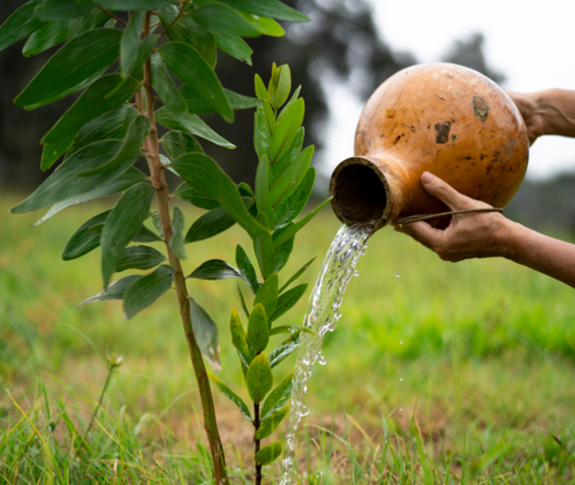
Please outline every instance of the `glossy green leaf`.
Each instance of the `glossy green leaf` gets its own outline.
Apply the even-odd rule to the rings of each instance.
[[[287,106],[282,110],[277,119],[277,128],[271,140],[270,151],[270,160],[275,161],[289,148],[297,133],[303,121],[305,109],[304,99],[300,98],[292,104]]]
[[[91,168],[106,164],[111,159],[115,156],[122,145],[122,141],[112,140],[106,140],[91,144],[67,159],[26,199],[11,210],[12,213],[24,213],[55,204],[92,191],[99,187],[113,183],[118,177],[128,170],[129,166],[123,166],[115,172],[97,175],[90,177],[81,177],[77,175]]]
[[[196,152],[204,153],[201,146],[193,136],[186,132],[175,130],[173,130],[166,133],[161,140],[162,145],[171,159],[175,159],[187,153]]]
[[[294,247],[295,237],[292,237],[287,241],[280,246],[276,251],[276,257],[274,263],[273,272],[279,272],[285,265],[289,259]]]
[[[215,370],[220,370],[221,366],[219,358],[220,354],[218,328],[207,312],[195,302],[194,298],[189,298],[192,323],[194,334],[199,347],[205,357],[210,363]]]
[[[274,273],[269,276],[259,288],[254,299],[254,306],[255,306],[261,303],[264,307],[267,315],[272,315],[275,310],[278,299],[278,277],[277,273]]]
[[[123,307],[126,318],[130,319],[139,312],[148,307],[162,295],[169,290],[172,284],[174,273],[171,267],[165,265],[161,265],[153,272],[137,280],[126,289],[123,300],[124,302]]]
[[[270,190],[269,196],[274,206],[283,203],[297,188],[302,181],[313,157],[314,150],[314,146],[308,146],[305,150],[300,153],[298,157],[285,167],[285,169],[277,177]]]
[[[277,428],[289,412],[290,406],[286,405],[267,418],[263,420],[255,434],[255,439],[262,440],[270,436]]]
[[[167,259],[162,253],[152,247],[141,245],[136,245],[134,246],[129,246],[124,249],[124,252],[115,269],[116,273],[130,269],[146,270],[154,268]]]
[[[0,52],[11,45],[27,37],[44,26],[46,22],[34,16],[34,11],[40,2],[40,0],[33,0],[24,4],[11,14],[0,27]]]
[[[289,278],[279,290],[280,294],[281,293],[294,282],[308,269],[311,264],[315,261],[316,257],[313,257],[307,262]]]
[[[107,184],[102,185],[74,197],[60,201],[53,205],[42,218],[33,224],[34,227],[46,221],[61,211],[67,208],[78,204],[121,193],[134,185],[147,179],[146,175],[136,168],[131,168],[120,175]]]
[[[276,179],[280,176],[293,161],[296,160],[302,150],[305,136],[305,130],[303,126],[298,129],[298,130],[296,135],[290,146],[280,158],[274,161],[272,168],[271,184],[275,183]]]
[[[280,363],[286,358],[294,352],[299,347],[300,337],[300,332],[293,334],[288,338],[281,343],[278,347],[271,352],[269,360],[272,368],[276,367]]]
[[[236,186],[233,182],[223,171],[214,160],[204,154],[192,153],[183,156],[173,161],[172,168],[192,187],[202,192],[207,192],[217,199],[225,210],[251,235],[264,234],[268,235],[269,231],[255,220],[247,210]]]
[[[258,465],[263,466],[271,464],[274,461],[280,456],[283,450],[283,444],[279,441],[275,441],[261,448],[254,456],[255,461]]]
[[[256,98],[249,96],[242,95],[227,89],[224,89],[225,92],[231,105],[234,110],[250,109],[255,108],[261,104],[261,101]]]
[[[269,319],[270,323],[277,319],[289,310],[298,302],[305,292],[307,288],[308,284],[304,283],[293,288],[279,295],[275,311],[271,315]]]
[[[93,3],[104,8],[112,10],[133,11],[143,11],[156,10],[172,3],[172,0],[94,0]]]
[[[186,251],[184,245],[184,228],[185,222],[183,213],[180,208],[176,206],[173,210],[172,227],[172,238],[169,244],[172,249],[176,255],[180,259],[186,259]]]
[[[204,29],[218,33],[236,35],[244,37],[259,37],[260,31],[250,24],[243,15],[233,8],[223,3],[208,3],[201,6],[197,9],[191,11],[191,16],[194,21]]]
[[[110,284],[108,287],[97,294],[81,302],[78,306],[82,306],[89,303],[100,301],[117,299],[122,300],[128,288],[134,283],[143,277],[142,275],[131,275],[120,279]]]
[[[255,91],[257,98],[263,101],[267,101],[268,99],[268,92],[266,87],[262,79],[259,74],[255,74],[254,81],[255,87]]]
[[[184,182],[175,190],[173,195],[180,198],[185,201],[189,202],[197,207],[204,209],[209,210],[220,207],[219,202],[208,195],[204,193],[199,192],[193,188],[188,184]]]
[[[192,224],[185,237],[185,242],[188,243],[195,242],[213,237],[218,234],[230,228],[235,224],[235,220],[229,215],[225,209],[221,208],[216,208],[201,216]]]
[[[230,323],[230,330],[232,343],[237,350],[242,364],[242,371],[246,372],[253,359],[252,354],[249,349],[247,342],[247,336],[239,315],[236,309],[232,309]]]
[[[130,99],[139,85],[135,80],[130,79],[124,82],[119,74],[111,74],[102,77],[89,86],[76,102],[72,105],[45,136],[42,141],[43,144],[51,144],[78,132],[84,125],[110,110],[114,110]]]
[[[286,5],[278,0],[220,0],[224,3],[229,4],[235,8],[251,14],[293,22],[305,22],[309,21],[309,17]]]
[[[50,59],[14,101],[16,105],[31,109],[49,103],[73,93],[86,86],[86,82],[91,80],[106,70],[119,57],[119,45],[122,32],[115,29],[97,29],[85,33],[77,37],[66,44]]]
[[[106,211],[91,218],[82,225],[72,236],[66,245],[63,252],[62,257],[63,260],[70,260],[75,259],[91,251],[100,245],[100,238],[104,223],[109,214],[110,211]]]
[[[267,356],[263,353],[261,353],[255,357],[250,365],[246,374],[246,382],[249,394],[254,403],[260,403],[270,391],[273,385],[273,375]]]
[[[74,134],[52,143],[44,146],[41,159],[41,169],[45,171],[52,167],[56,162],[70,147],[74,139]]]
[[[256,304],[253,308],[249,318],[247,333],[247,340],[248,346],[252,354],[258,354],[264,351],[269,341],[269,324],[263,304]]]
[[[89,15],[93,9],[93,6],[87,4],[87,2],[77,2],[74,0],[42,0],[41,4],[35,9],[35,15],[42,20],[55,21],[66,19],[66,20]]]
[[[290,400],[293,384],[293,373],[288,374],[269,395],[265,401],[261,409],[261,416],[264,421],[282,408]]]
[[[313,218],[325,205],[331,201],[331,197],[317,206],[305,216],[297,222],[287,226],[277,231],[274,234],[273,238],[275,247],[279,247],[290,239]]]
[[[286,64],[279,67],[278,70],[277,82],[275,88],[275,92],[273,102],[275,108],[278,109],[286,102],[289,96],[291,89],[291,74],[290,70],[289,65]]]
[[[126,163],[130,165],[141,156],[141,148],[145,139],[151,128],[149,121],[144,115],[139,115],[131,122],[120,148],[114,157],[105,164],[79,173],[80,177],[97,175],[114,172],[122,168]]]
[[[162,59],[157,53],[151,57],[152,75],[152,80],[153,86],[159,97],[166,107],[175,113],[183,113],[187,112],[187,106],[186,102],[178,89]]]
[[[257,279],[256,273],[254,268],[247,254],[243,248],[239,245],[236,245],[236,263],[244,279],[248,284],[250,288],[254,294],[259,290],[260,284]]]
[[[209,65],[196,49],[189,45],[179,42],[173,42],[163,45],[159,50],[160,55],[172,73],[173,73],[185,84],[189,86],[193,86],[199,96],[206,100],[211,102],[224,119],[231,122],[234,118],[234,114],[229,102],[224,92],[219,80]],[[182,62],[183,58],[187,62]]]
[[[270,234],[252,235],[254,249],[263,278],[265,279],[274,272],[276,256],[274,244],[273,240]],[[257,217],[261,220],[263,215],[265,214],[261,214]],[[265,224],[269,226],[269,223]]]
[[[123,31],[120,44],[120,71],[123,79],[126,79],[132,70],[136,62],[139,51],[141,39],[142,29],[144,22],[145,16],[144,12],[136,12],[131,15],[127,26]]]
[[[279,23],[274,20],[270,18],[263,17],[259,17],[247,14],[243,14],[244,19],[255,29],[262,35],[270,36],[275,37],[281,37],[286,34],[284,30]]]
[[[271,135],[267,121],[266,122],[264,106],[258,107],[254,116],[254,147],[259,159],[269,158],[271,139]]]
[[[256,173],[255,184],[256,202],[259,213],[265,214],[268,221],[272,221],[273,216],[272,209],[272,202],[269,184],[269,176],[270,168],[267,156],[263,156],[259,161]]]
[[[189,114],[175,113],[164,107],[159,109],[155,114],[156,120],[159,124],[169,129],[187,132],[200,137],[222,147],[233,149],[235,145],[225,139],[212,129],[203,121],[197,116],[193,114]]]
[[[252,64],[251,56],[253,51],[249,45],[240,37],[236,35],[215,33],[215,36],[217,47],[221,50],[234,58],[244,62],[251,66]]]
[[[188,277],[207,280],[218,280],[234,278],[244,279],[239,270],[222,260],[216,259],[212,259],[203,263],[191,273]]]
[[[253,418],[252,418],[248,407],[244,401],[224,383],[214,375],[208,372],[210,378],[230,401],[237,406],[241,413],[248,421],[253,422]]]
[[[69,20],[64,20],[62,21],[55,21],[46,23],[43,27],[31,34],[27,40],[22,50],[22,54],[27,57],[28,56],[35,55],[44,51],[67,40],[69,35]]]
[[[278,228],[290,223],[294,219],[303,211],[312,193],[315,179],[315,167],[309,167],[306,171],[301,183],[286,201],[274,208],[274,215],[277,221],[276,226]]]
[[[127,244],[137,233],[148,215],[154,191],[153,185],[147,183],[141,183],[129,189],[122,197],[110,213],[105,223],[101,238],[102,254],[102,273],[105,288],[109,283],[111,278]],[[132,315],[131,310],[127,314]]]

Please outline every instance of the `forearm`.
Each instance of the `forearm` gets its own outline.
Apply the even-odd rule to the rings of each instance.
[[[510,222],[510,226],[502,243],[504,249],[503,256],[513,261],[545,274],[575,288],[575,245],[543,235],[514,222]]]

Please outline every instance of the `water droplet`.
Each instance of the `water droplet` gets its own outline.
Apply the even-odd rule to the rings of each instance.
[[[403,345],[404,342],[402,341],[398,342],[401,344],[399,345]]]
[[[405,380],[402,378],[399,379],[401,383],[402,382]]]
[[[402,412],[402,408],[399,408],[399,412]]]
[[[320,355],[318,359],[318,363],[323,366],[327,364],[327,362],[324,356],[322,355]]]
[[[400,278],[402,276],[398,273],[396,273],[395,276],[396,278]]]

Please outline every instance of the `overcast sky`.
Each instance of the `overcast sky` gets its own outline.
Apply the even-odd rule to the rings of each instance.
[[[506,76],[503,88],[518,91],[534,91],[554,87],[575,89],[575,0],[482,0],[478,2],[463,2],[459,0],[367,0],[373,4],[378,25],[386,42],[395,50],[412,52],[420,62],[435,62],[450,49],[455,39],[463,39],[476,31],[485,35],[484,51],[489,65]],[[575,170],[575,139],[566,139],[554,136],[541,138],[531,147],[528,178],[546,178],[566,169]],[[341,91],[337,99],[342,101],[332,114],[336,120],[332,126],[332,132],[340,135],[329,138],[339,140],[326,154],[330,167],[335,166],[338,161],[353,154],[353,136],[361,108],[353,98]]]

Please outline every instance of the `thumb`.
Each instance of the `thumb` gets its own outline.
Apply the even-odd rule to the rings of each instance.
[[[473,208],[476,202],[472,199],[460,193],[440,178],[428,172],[424,172],[421,177],[421,181],[424,188],[429,194],[435,197],[447,205],[452,210],[463,210]]]

